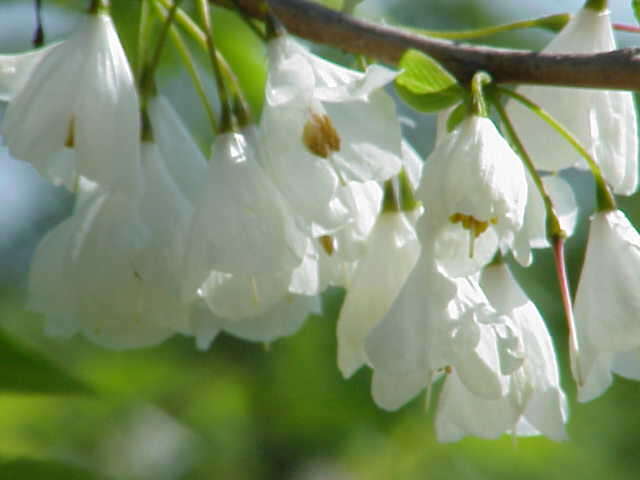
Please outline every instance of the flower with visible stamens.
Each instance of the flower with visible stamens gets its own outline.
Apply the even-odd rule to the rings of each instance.
[[[400,128],[392,98],[381,89],[395,78],[396,73],[379,66],[371,66],[363,73],[341,67],[315,56],[288,36],[282,35],[270,40],[268,47],[270,65],[260,131],[265,151],[263,166],[276,185],[290,201],[297,216],[314,237],[330,234],[352,220],[337,198],[338,186],[353,181],[361,182],[386,180],[399,171],[402,153]]]
[[[441,269],[450,276],[466,276],[474,273],[491,260],[498,248],[511,248],[516,234],[522,228],[527,195],[527,183],[523,166],[520,160],[497,130],[490,119],[472,114],[454,130],[439,141],[425,165],[425,179],[417,194],[424,200],[426,211],[425,217],[429,220],[435,240],[435,257]]]

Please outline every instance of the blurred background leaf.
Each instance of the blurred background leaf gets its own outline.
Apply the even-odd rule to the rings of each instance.
[[[0,365],[4,366],[0,371],[0,391],[6,391],[36,393],[62,393],[81,393],[85,394],[94,392],[92,388],[67,373],[43,355],[24,347],[9,337],[4,331],[0,329]]]
[[[23,458],[4,462],[0,461],[0,478],[13,479],[21,479],[36,480],[40,479],[53,480],[98,480],[105,477],[100,477],[82,469],[73,467],[57,462],[41,460],[35,460]]]

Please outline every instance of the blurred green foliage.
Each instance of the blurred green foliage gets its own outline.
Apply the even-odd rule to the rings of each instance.
[[[342,380],[336,367],[335,322],[343,292],[331,289],[324,297],[324,316],[310,317],[300,333],[266,347],[221,335],[208,352],[198,352],[190,339],[176,337],[155,348],[117,353],[99,348],[80,338],[56,341],[42,335],[42,317],[23,311],[23,290],[4,284],[0,291],[0,431],[0,480],[70,480],[91,478],[144,480],[257,479],[331,480],[442,479],[636,479],[640,468],[637,446],[640,441],[640,385],[619,379],[605,396],[586,405],[576,404],[566,364],[565,336],[560,303],[555,290],[552,261],[548,252],[537,252],[535,266],[515,273],[544,313],[564,363],[563,377],[571,399],[570,441],[559,445],[544,438],[485,440],[469,439],[450,445],[437,444],[433,433],[433,412],[424,412],[424,398],[418,398],[395,414],[376,409],[369,395],[370,372],[362,370],[350,381]],[[253,33],[232,12],[214,9],[217,42],[234,69],[255,112],[259,112],[265,78],[264,49]],[[456,27],[490,25],[494,19],[492,10],[478,7],[474,1],[435,2],[433,11],[420,2],[401,1],[388,10],[393,20],[427,28],[450,27],[455,17]],[[194,93],[175,86],[189,81],[180,72],[175,55],[168,54],[159,83],[206,144],[208,133]],[[133,55],[139,2],[113,0],[115,19],[129,52]],[[588,208],[582,211],[582,227],[570,241],[569,266],[575,286],[585,238]],[[636,225],[640,223],[640,207],[635,197],[620,202]],[[588,179],[576,174],[582,204],[588,203],[591,193]],[[419,120],[416,134],[430,143],[429,123]]]

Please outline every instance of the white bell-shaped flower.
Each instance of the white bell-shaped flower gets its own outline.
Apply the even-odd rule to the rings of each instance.
[[[636,191],[638,179],[638,137],[636,116],[632,92],[557,87],[525,86],[518,88],[519,92],[543,108],[571,132],[586,148],[600,166],[606,180],[617,194],[630,195]],[[511,119],[536,167],[543,170],[554,171],[570,167],[586,168],[586,164],[573,147],[543,120],[515,101],[510,101],[507,107]],[[596,11],[589,8],[582,8],[542,52],[547,53],[567,53],[586,54],[611,51],[616,49],[609,11]]]
[[[378,405],[386,409],[397,409],[416,395],[444,372],[454,369],[467,390],[482,398],[493,400],[502,398],[508,391],[507,376],[522,365],[520,342],[512,321],[507,317],[497,315],[473,277],[452,280],[440,273],[433,256],[433,246],[424,245],[420,259],[385,319],[374,328],[366,340],[366,356],[374,370],[372,382],[372,395]]]
[[[449,346],[443,342],[450,327],[448,305],[457,292],[455,282],[439,274],[426,245],[417,263],[385,318],[372,330],[366,341],[365,349],[367,358],[373,369],[371,390],[373,398],[377,405],[387,410],[396,410],[413,398],[433,381],[437,377],[439,368],[446,366],[446,353]]]
[[[14,66],[19,72],[9,83],[9,94],[13,94],[4,118],[2,129],[5,140],[12,154],[17,158],[31,163],[40,170],[45,161],[68,146],[76,150],[76,173],[111,189],[131,194],[141,192],[141,182],[139,153],[140,131],[139,105],[133,76],[110,16],[105,12],[87,16],[73,35],[65,41],[33,54]]]
[[[520,334],[524,350],[522,366],[511,375],[510,384],[511,404],[516,406],[519,415],[518,424],[509,425],[516,435],[532,435],[538,432],[556,440],[560,440],[566,437],[564,426],[568,416],[566,396],[561,388],[556,357],[551,338],[542,317],[536,307],[522,290],[504,263],[487,266],[482,272],[480,284],[492,305],[497,312],[512,319]],[[529,426],[534,428],[523,428]]]
[[[208,182],[197,203],[185,242],[185,257],[183,294],[187,300],[196,297],[198,290],[213,272],[224,278],[243,276],[250,280],[269,276],[276,272],[290,272],[301,263],[306,247],[306,241],[296,228],[290,207],[262,169],[257,160],[260,153],[252,126],[240,132],[230,132],[219,135],[215,141],[213,157],[209,163]]]
[[[360,260],[354,273],[338,319],[337,327],[338,349],[338,365],[344,377],[349,377],[361,366],[367,362],[365,351],[365,339],[370,332],[384,317],[409,276],[420,255],[420,244],[412,223],[404,211],[384,211],[383,209],[368,239],[366,254]]]
[[[156,344],[176,332],[189,333],[188,307],[182,300],[177,276],[175,231],[183,229],[191,209],[167,170],[163,156],[154,142],[142,143],[142,161],[145,178],[145,189],[142,195],[133,197],[107,190],[80,177],[77,206],[73,214],[47,234],[36,250],[30,272],[29,307],[47,315],[47,330],[50,334],[67,336],[79,331],[98,344],[112,348],[132,348]]]
[[[640,307],[640,294],[637,287],[637,278],[640,267],[640,235],[621,210],[598,212],[592,217],[585,258],[576,294],[574,309],[579,344],[578,363],[585,383],[579,386],[579,400],[588,401],[602,394],[612,382],[611,371],[619,367],[620,373],[633,371],[634,352],[640,348],[640,323],[637,318]]]
[[[393,100],[381,88],[393,80],[396,73],[379,66],[371,66],[364,74],[341,67],[315,56],[288,36],[282,35],[269,42],[269,73],[261,124],[262,141],[268,154],[264,156],[264,167],[278,187],[290,200],[300,218],[306,222],[315,237],[329,233],[350,220],[335,198],[338,185],[350,181],[385,180],[397,172],[401,165],[401,134]]]
[[[450,276],[466,276],[475,273],[492,258],[498,248],[512,248],[516,233],[522,228],[527,197],[527,182],[521,161],[488,118],[471,115],[452,132],[441,139],[426,162],[424,174],[425,178],[417,194],[424,204],[435,239],[435,255],[441,269]]]

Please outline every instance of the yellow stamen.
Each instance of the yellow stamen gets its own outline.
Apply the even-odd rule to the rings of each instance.
[[[332,153],[340,150],[341,142],[338,134],[329,117],[325,114],[321,115],[312,113],[310,118],[304,126],[303,135],[303,142],[310,152],[322,158],[327,158]]]
[[[453,223],[461,223],[463,228],[469,231],[469,257],[473,258],[475,252],[474,247],[476,237],[477,238],[488,229],[489,225],[495,225],[498,221],[497,217],[493,217],[487,221],[477,220],[474,216],[460,213],[454,213],[448,219]]]
[[[327,255],[331,256],[335,251],[336,247],[335,242],[335,238],[329,235],[324,235],[318,238],[321,245],[327,254]]]

